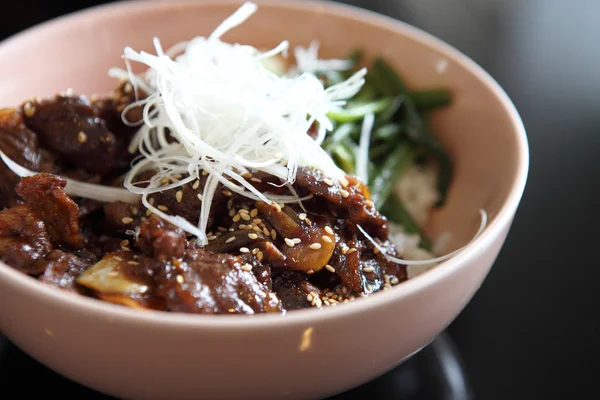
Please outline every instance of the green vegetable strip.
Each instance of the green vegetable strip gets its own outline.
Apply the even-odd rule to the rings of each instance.
[[[361,102],[348,103],[346,108],[329,112],[328,117],[333,120],[340,123],[349,122],[355,122],[363,119],[365,115],[372,113],[377,114],[382,112],[394,102],[394,98],[384,98],[379,100],[365,103]]]
[[[410,97],[417,108],[421,110],[430,110],[447,106],[451,103],[451,95],[449,91],[444,89],[434,89],[432,90],[426,90],[414,92],[410,93]]]
[[[372,178],[369,186],[371,191],[372,199],[377,209],[381,208],[392,192],[394,184],[399,178],[412,164],[417,154],[417,150],[415,146],[408,142],[402,142],[394,149],[392,153],[388,156]]]

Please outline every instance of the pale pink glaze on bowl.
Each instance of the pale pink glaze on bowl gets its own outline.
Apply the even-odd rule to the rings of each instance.
[[[450,86],[456,95],[453,106],[437,115],[433,126],[454,157],[457,172],[447,207],[436,214],[427,230],[431,233],[453,232],[452,249],[469,242],[479,223],[477,209],[485,208],[491,221],[482,235],[464,251],[430,271],[391,290],[338,307],[297,311],[285,315],[211,316],[142,312],[74,295],[45,286],[5,265],[0,265],[0,329],[13,342],[45,365],[76,381],[113,396],[132,399],[220,399],[321,398],[361,384],[389,370],[430,342],[453,320],[480,287],[505,240],[525,187],[528,169],[528,147],[524,128],[515,108],[499,85],[471,60],[435,38],[401,22],[347,6],[300,0],[296,1],[257,1],[260,10],[248,22],[226,35],[224,39],[270,47],[287,38],[293,44],[307,45],[312,39],[319,39],[325,56],[341,56],[354,47],[363,47],[369,57],[382,54],[405,75],[413,87]],[[0,44],[0,105],[13,106],[32,96],[48,96],[69,87],[83,94],[105,93],[116,83],[107,76],[108,67],[123,65],[120,56],[125,45],[152,51],[152,37],[159,36],[165,48],[177,41],[208,34],[242,3],[238,1],[211,1],[131,2],[117,3],[70,15],[28,30]],[[439,73],[440,63],[446,64],[445,72]]]

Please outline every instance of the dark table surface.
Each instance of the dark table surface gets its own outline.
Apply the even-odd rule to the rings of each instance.
[[[448,333],[465,365],[466,376],[476,399],[581,398],[583,393],[595,393],[593,384],[600,372],[600,282],[600,263],[593,257],[593,249],[600,236],[594,224],[600,223],[600,209],[597,205],[600,165],[596,162],[600,148],[600,47],[600,1],[529,0],[353,0],[346,2],[387,14],[412,24],[441,38],[473,58],[503,86],[521,114],[528,132],[531,151],[531,165],[528,185],[507,242],[489,276],[465,310],[449,327]],[[0,14],[9,18],[0,18],[0,39],[46,19],[95,4],[91,0],[65,1],[20,0],[2,3]],[[0,362],[0,387],[7,387],[13,362],[39,375],[45,372],[6,343]],[[378,398],[402,398],[393,394],[389,381]],[[404,376],[412,368],[423,376],[423,366],[414,369],[411,365],[395,373]],[[440,349],[432,348],[429,353],[421,354],[413,364],[421,362]],[[356,398],[362,398],[366,392],[358,390]]]

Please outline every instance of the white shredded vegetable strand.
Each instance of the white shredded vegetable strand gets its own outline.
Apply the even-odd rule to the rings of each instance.
[[[371,133],[374,123],[374,113],[370,113],[364,116],[361,132],[356,162],[356,175],[366,184],[368,184],[369,175],[368,174],[369,152],[369,148]]]
[[[448,254],[436,258],[425,260],[405,260],[387,254],[384,249],[380,247],[370,235],[359,225],[356,226],[363,234],[384,256],[389,261],[397,264],[410,265],[424,265],[437,263],[453,257],[462,251],[481,235],[481,234],[485,229],[487,225],[487,214],[484,209],[480,209],[481,222],[478,230],[472,239],[464,246]]]
[[[140,196],[126,189],[88,183],[75,180],[69,178],[63,177],[67,183],[64,189],[65,193],[70,196],[86,198],[104,202],[113,202],[120,201],[131,204],[136,204],[140,201]],[[23,167],[15,162],[7,156],[4,152],[0,151],[0,156],[2,160],[7,166],[13,172],[20,177],[27,177],[35,175],[39,173]]]
[[[246,2],[207,37],[196,37],[176,44],[174,48],[163,50],[158,38],[153,39],[156,55],[126,47],[123,54],[128,71],[111,70],[114,76],[130,75],[132,61],[148,67],[145,73],[130,78],[133,85],[147,92],[148,97],[135,103],[143,108],[143,120],[129,147],[130,151],[140,150],[141,156],[134,164],[124,183],[125,188],[137,194],[146,195],[162,190],[171,189],[197,178],[200,171],[208,172],[208,176],[197,226],[176,224],[189,233],[198,236],[199,244],[206,244],[205,235],[211,203],[219,184],[242,196],[267,202],[296,202],[303,201],[293,191],[287,196],[260,192],[244,177],[244,172],[263,172],[279,177],[288,188],[293,184],[299,167],[313,167],[320,170],[331,179],[345,181],[345,174],[320,146],[327,132],[334,128],[327,114],[357,93],[365,82],[366,69],[360,70],[347,80],[327,88],[314,73],[307,71],[300,74],[278,76],[265,67],[264,60],[287,53],[289,45],[285,40],[272,49],[261,52],[252,46],[220,41],[225,33],[241,24],[258,9],[254,3]],[[136,181],[138,174],[149,169],[155,169],[158,174],[145,186]],[[164,178],[183,173],[189,174],[189,178],[160,186]],[[348,69],[346,64],[337,62],[324,65],[328,68]],[[313,43],[306,54],[316,58],[318,45]],[[316,141],[308,133],[314,126],[319,130]],[[126,121],[133,125],[139,121]]]

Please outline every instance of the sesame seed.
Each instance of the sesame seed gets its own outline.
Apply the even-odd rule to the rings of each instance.
[[[233,199],[230,199],[227,203],[227,207],[228,209],[232,209],[233,205]]]
[[[225,243],[230,243],[234,241],[235,241],[236,238],[235,237],[231,237],[227,239]]]
[[[241,218],[246,221],[250,221],[251,219],[251,217],[246,213],[240,213]]]
[[[326,179],[323,179],[323,182],[329,186],[333,186],[334,184],[332,180],[328,178],[324,178]]]
[[[391,276],[390,283],[393,285],[397,285],[399,283],[399,279],[397,277],[393,276],[392,278]]]
[[[349,184],[348,180],[345,177],[341,177],[340,180],[339,180],[343,187],[347,187]]]
[[[295,243],[293,242],[294,241],[288,238],[285,238],[284,240],[287,246],[288,245],[290,247],[294,247]]]
[[[82,131],[80,131],[77,136],[77,141],[80,143],[85,143],[87,140],[87,135]]]
[[[141,221],[146,221],[149,219],[145,217],[143,217],[142,216]]]
[[[25,115],[30,118],[34,116],[36,110],[32,103],[31,102],[27,102],[26,104],[25,102],[24,109]]]
[[[260,261],[262,261],[264,256],[263,252],[261,251],[259,251],[256,255],[257,259]]]
[[[348,250],[348,254],[351,254],[357,251],[356,248],[352,248]]]
[[[180,284],[182,284],[184,281],[184,277],[181,275],[177,275],[176,277],[176,281]]]
[[[139,212],[139,209],[135,206],[131,206],[130,209],[132,213],[132,214],[137,216]]]
[[[334,232],[330,226],[325,226],[324,230],[329,234],[332,235],[334,234]]]
[[[340,194],[341,194],[343,198],[348,198],[350,194],[347,190],[342,189],[341,191],[340,189]]]
[[[157,208],[162,211],[166,211],[164,212],[168,211],[168,207],[167,207],[163,205],[159,205]]]
[[[181,203],[182,201],[183,196],[183,192],[181,191],[177,191],[175,196],[178,203]]]
[[[317,297],[313,300],[315,300],[315,306],[318,308],[322,307],[322,300],[318,297]]]
[[[246,230],[250,230],[252,229],[252,225],[248,224],[249,225],[244,225],[244,228],[242,228]]]
[[[129,224],[133,222],[133,219],[129,217],[126,217],[122,218],[121,222],[124,224]]]
[[[321,249],[322,245],[319,243],[313,243],[311,244],[310,244],[309,248],[315,250]]]
[[[309,293],[306,297],[307,300],[312,303],[313,299],[313,298],[312,294]]]
[[[275,240],[277,236],[277,234],[275,230],[273,229],[271,229],[271,237]]]
[[[244,271],[248,272],[252,270],[252,265],[247,263],[243,265],[242,264],[241,269]]]
[[[237,222],[240,221],[241,218],[239,214],[236,215],[232,218],[233,222]]]
[[[253,182],[259,183],[262,183],[262,180],[258,178],[254,177],[253,177],[249,179]]]
[[[197,195],[198,200],[203,201],[203,195],[199,193]]]
[[[311,220],[309,218],[305,218],[304,222],[308,225],[311,226],[312,224]]]
[[[311,269],[312,270],[308,270],[307,273],[309,275],[315,274],[314,273],[315,271]]]
[[[254,225],[252,226],[252,230],[256,231],[254,232],[262,233],[262,229],[258,226]]]
[[[121,247],[125,247],[129,245],[129,240],[122,240],[120,243],[120,245]]]
[[[328,264],[325,267],[329,272],[334,273],[335,273],[335,268]]]
[[[260,225],[262,222],[263,221],[259,218],[254,218],[252,222],[257,225]]]
[[[131,93],[133,90],[133,85],[132,87],[131,83],[127,82],[124,86],[123,91],[124,89],[124,93]]]
[[[254,218],[258,215],[258,209],[255,208],[251,210],[250,215],[253,219]]]
[[[246,226],[248,225],[244,224],[240,224],[239,227],[241,229],[246,229]]]
[[[254,233],[250,233],[249,232],[248,237],[253,240],[258,239],[258,235]]]
[[[230,197],[232,196],[232,192],[229,190],[226,189],[222,191],[222,194],[225,196]]]
[[[216,238],[218,237],[214,235],[211,235],[206,238],[210,241],[217,239]]]
[[[116,256],[112,258],[115,258],[113,259],[120,262],[124,260],[120,257],[118,256]]]
[[[332,239],[328,236],[324,236],[323,235],[322,240],[327,243],[332,243]]]
[[[292,241],[295,243],[293,244],[297,244],[301,243],[301,239],[297,238],[293,238]]]
[[[134,265],[139,265],[139,262],[133,261],[128,261],[128,264],[131,265],[136,266]]]
[[[341,248],[341,252],[344,256],[345,255],[348,253],[348,247],[345,246]]]
[[[249,172],[244,172],[241,176],[247,179],[252,177],[252,174]]]
[[[198,189],[199,185],[200,185],[200,181],[198,180],[197,180],[193,183],[192,188],[195,189],[193,190]]]
[[[248,253],[249,251],[250,250],[246,247],[242,247],[238,250],[242,253]]]
[[[366,205],[371,208],[374,207],[374,202],[370,200],[365,200],[365,205]]]
[[[208,175],[208,172],[206,170],[202,170],[202,175],[204,176]]]
[[[265,227],[264,228],[263,226],[262,231],[265,236],[270,236],[270,231]]]
[[[233,217],[237,214],[236,213],[234,209],[229,210],[229,214],[228,212],[229,217]]]
[[[119,273],[116,271],[112,271],[108,272],[107,276],[111,277],[115,277],[119,276]]]
[[[241,214],[245,213],[246,214],[250,213],[249,212],[247,209],[243,208],[239,210],[240,215]]]
[[[371,273],[372,272],[375,270],[373,267],[369,266],[364,268],[363,267],[363,272]]]
[[[298,213],[298,218],[302,221],[306,219],[307,215],[306,213],[300,213],[299,215]]]
[[[258,248],[254,248],[252,251],[253,256],[254,255],[258,255],[256,254],[261,250]]]
[[[371,284],[368,284],[367,283],[366,288],[369,292],[372,292],[373,290],[373,288]]]

